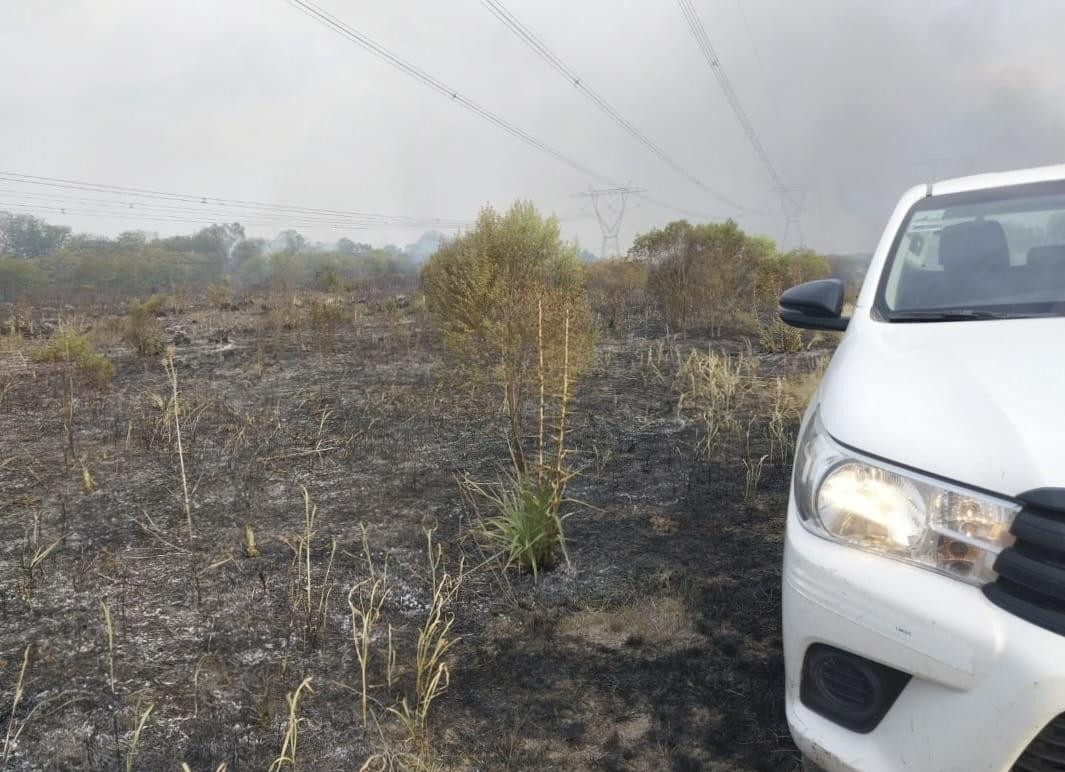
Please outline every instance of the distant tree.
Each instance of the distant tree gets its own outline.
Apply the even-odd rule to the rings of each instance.
[[[42,283],[44,279],[42,272],[38,265],[38,261],[30,261],[25,259],[4,257],[0,255],[0,301],[7,302],[13,302],[23,293]]]
[[[245,230],[238,222],[229,224],[215,224],[202,229],[192,236],[190,246],[193,251],[214,257],[223,262],[228,261],[231,249],[245,238]]]
[[[147,243],[147,234],[142,231],[125,231],[118,236],[115,242],[118,248],[128,251],[135,252],[139,252],[143,251]]]
[[[299,253],[305,251],[308,246],[308,240],[295,230],[289,229],[281,232],[278,237],[284,245],[283,250],[293,253]]]
[[[337,251],[343,255],[354,255],[356,250],[356,244],[350,239],[346,237],[342,237],[337,242]]]
[[[266,244],[265,240],[261,238],[244,238],[235,245],[232,250],[232,257],[233,261],[237,266],[241,265],[251,258],[262,255]]]
[[[70,236],[72,230],[65,226],[50,225],[41,219],[30,215],[13,215],[6,212],[0,212],[0,253],[26,259],[37,258],[54,252],[61,248]]]
[[[406,246],[404,252],[416,262],[420,263],[424,262],[437,250],[444,239],[443,234],[435,230],[429,230],[422,234],[417,241]]]

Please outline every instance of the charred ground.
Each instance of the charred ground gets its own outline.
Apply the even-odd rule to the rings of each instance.
[[[298,705],[300,768],[347,771],[405,740],[390,706],[410,691],[416,633],[431,602],[425,531],[432,528],[449,570],[466,574],[455,603],[449,687],[431,707],[428,722],[433,763],[443,769],[797,769],[798,759],[785,726],[778,587],[789,464],[767,459],[749,501],[745,460],[769,455],[766,414],[751,413],[743,447],[706,461],[697,424],[679,406],[674,373],[689,350],[742,351],[740,339],[676,338],[646,323],[605,334],[576,401],[570,438],[581,473],[571,482],[567,564],[536,577],[500,570],[474,538],[477,514],[460,493],[458,478],[494,480],[508,460],[500,407],[453,377],[423,313],[390,288],[313,298],[309,293],[261,298],[224,312],[191,300],[161,319],[175,347],[184,458],[195,539],[189,543],[166,373],[154,357],[138,358],[115,332],[123,323],[112,308],[68,309],[118,368],[113,383],[103,391],[78,384],[64,365],[33,362],[40,340],[6,339],[0,352],[0,524],[6,533],[0,557],[0,675],[4,731],[19,732],[6,763],[9,769],[191,769],[265,770],[277,758],[289,720],[286,696],[308,675],[313,689]],[[386,690],[382,659],[370,666],[377,721],[362,725],[347,590],[368,575],[362,524],[373,563],[387,568],[390,587],[374,646],[392,625],[396,651],[395,686]],[[305,526],[304,487],[318,515],[311,546],[314,598],[325,597],[320,625],[293,598],[303,590],[293,548]],[[760,379],[811,369],[814,356],[755,354]],[[307,321],[309,303],[326,301],[347,309],[335,335]],[[246,545],[245,525],[254,530],[258,555]],[[112,617],[110,646],[101,603]]]

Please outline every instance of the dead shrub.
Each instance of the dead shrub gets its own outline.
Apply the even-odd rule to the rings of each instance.
[[[220,284],[213,284],[208,286],[206,290],[207,300],[210,305],[220,311],[230,310],[234,307],[235,293],[227,278]]]
[[[333,298],[313,298],[310,302],[308,312],[308,319],[316,349],[320,355],[335,353],[336,336],[338,329],[349,322],[351,318],[346,308]]]
[[[19,299],[12,306],[8,317],[0,327],[0,335],[20,340],[26,338],[35,337],[40,331],[33,318],[32,306],[25,299]]]
[[[638,308],[645,305],[648,276],[647,264],[633,260],[601,260],[590,264],[585,268],[587,293],[591,307],[605,322],[608,329],[623,328],[629,315]]]

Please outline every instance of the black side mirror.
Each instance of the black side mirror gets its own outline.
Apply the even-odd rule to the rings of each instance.
[[[845,287],[841,280],[832,278],[808,282],[788,289],[780,296],[778,313],[781,320],[789,325],[800,328],[842,331],[847,328],[849,318],[841,316],[844,298]]]

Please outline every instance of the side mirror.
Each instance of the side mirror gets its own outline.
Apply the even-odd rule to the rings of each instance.
[[[784,322],[794,327],[811,329],[843,331],[848,327],[849,318],[841,316],[843,306],[845,287],[841,280],[832,278],[808,282],[788,289],[779,298],[779,318]]]

